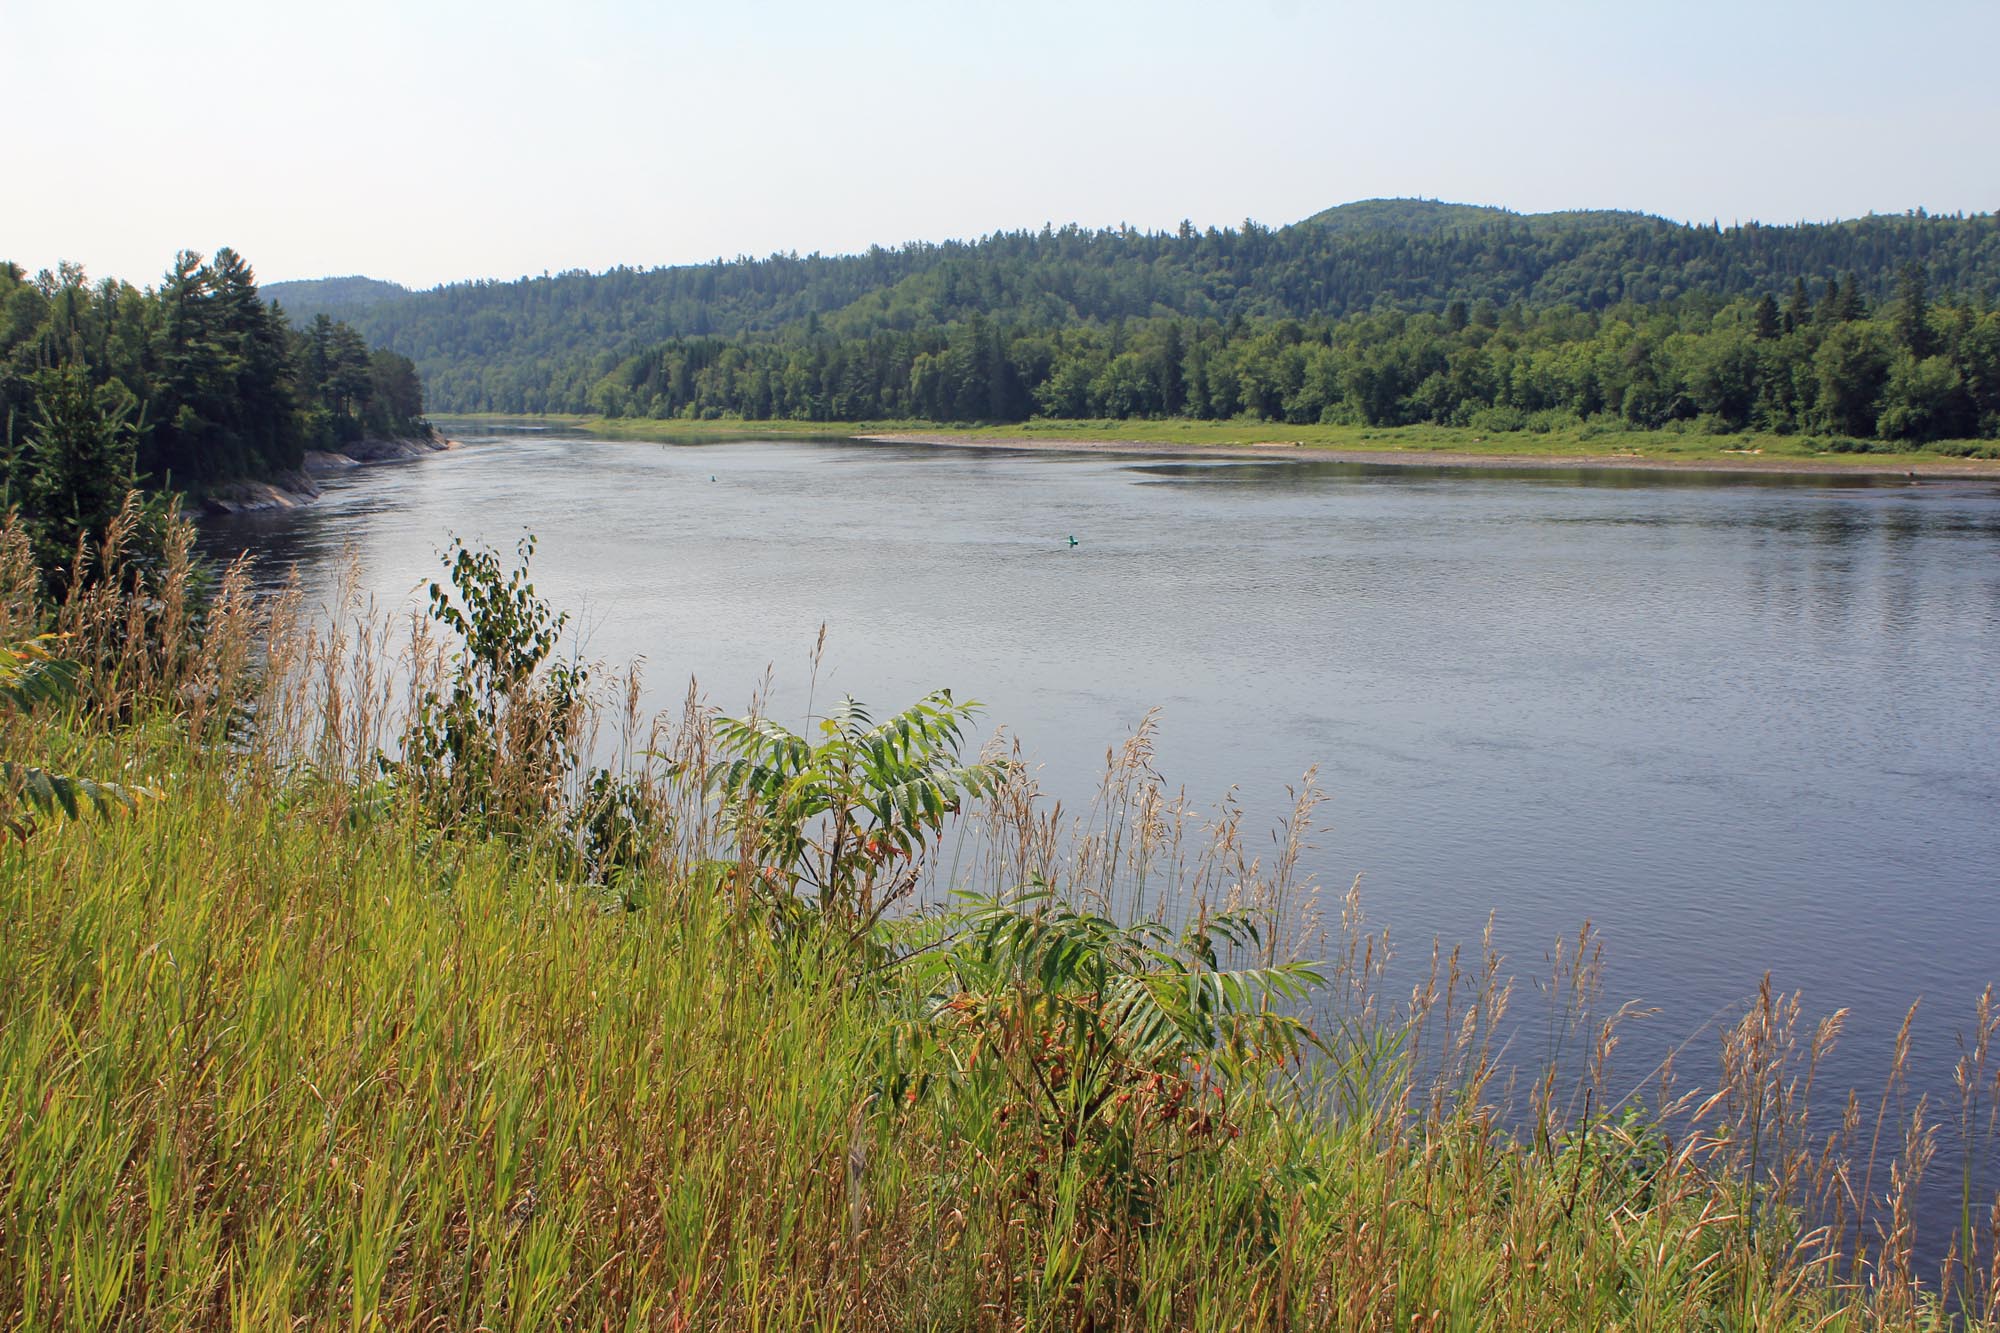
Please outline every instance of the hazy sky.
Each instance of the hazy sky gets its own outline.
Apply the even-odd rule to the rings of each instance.
[[[1415,194],[1518,208],[1626,207],[1704,221],[1817,219],[1910,209],[1990,211],[2000,206],[2000,0],[1810,0],[1358,3],[1017,0],[1008,4],[555,2],[0,0],[0,32],[9,51],[0,85],[0,254],[33,269],[74,258],[93,273],[153,283],[178,247],[236,246],[267,280],[360,272],[414,284],[624,263],[645,266],[782,250],[835,252],[1062,222],[1147,227],[1293,221],[1336,202]]]

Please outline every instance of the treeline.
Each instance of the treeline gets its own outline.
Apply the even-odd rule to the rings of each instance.
[[[1597,420],[1650,430],[1683,421],[1696,430],[1802,432],[1915,442],[2000,436],[2000,315],[1985,300],[1933,302],[1923,266],[1910,265],[1891,300],[1873,306],[1856,280],[1795,284],[1787,301],[1690,297],[1662,305],[1621,304],[1605,311],[1453,301],[1439,314],[1383,312],[1338,319],[1193,320],[1166,318],[1052,329],[975,317],[947,328],[845,339],[823,331],[760,339],[677,339],[627,361],[559,409],[621,416],[823,420],[1017,421],[1029,418],[1251,417],[1284,423],[1443,424],[1520,430]]]
[[[0,483],[17,499],[35,490],[31,473],[51,465],[36,445],[49,437],[48,411],[95,413],[120,456],[129,452],[132,478],[152,487],[198,487],[239,478],[268,476],[298,468],[307,450],[330,449],[368,437],[410,435],[424,428],[422,384],[409,357],[370,346],[353,327],[320,314],[300,329],[261,297],[251,266],[226,247],[206,261],[194,251],[180,254],[157,288],[143,290],[110,278],[91,284],[81,267],[69,264],[29,277],[18,264],[0,262]]]
[[[622,360],[667,340],[828,334],[843,342],[950,329],[978,317],[1014,329],[1055,330],[1175,317],[1196,322],[1320,321],[1382,311],[1441,314],[1454,301],[1606,313],[1624,307],[1675,307],[1687,298],[1784,297],[1800,279],[1816,289],[1855,274],[1859,297],[1875,305],[1892,299],[1898,270],[1910,262],[1924,263],[1938,291],[1968,298],[2000,292],[2000,218],[1901,216],[1795,226],[1693,226],[1630,213],[1589,212],[1530,216],[1421,201],[1372,201],[1338,208],[1288,227],[1182,228],[1168,232],[1059,228],[996,234],[975,242],[913,245],[838,257],[784,255],[654,270],[630,269],[456,285],[416,294],[350,278],[284,286],[278,295],[289,307],[347,318],[369,338],[415,359],[434,405],[447,411],[571,411]]]

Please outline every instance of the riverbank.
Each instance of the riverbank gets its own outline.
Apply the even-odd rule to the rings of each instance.
[[[1716,436],[1666,431],[1619,431],[1590,426],[1559,431],[1495,433],[1455,427],[1421,426],[1382,428],[1238,421],[1038,421],[1001,425],[963,426],[907,421],[847,423],[731,420],[687,421],[568,415],[521,417],[475,416],[443,418],[472,429],[575,430],[608,439],[682,441],[764,438],[857,440],[870,443],[1228,458],[1300,457],[1370,465],[1541,469],[1560,468],[1719,471],[1812,475],[1897,476],[2000,480],[2000,458],[1960,456],[1973,451],[2000,452],[1994,441],[1948,442],[1923,449],[1875,452],[1879,444],[1803,436],[1754,435]]]
[[[314,502],[323,494],[317,478],[338,474],[357,467],[410,460],[458,447],[458,443],[434,429],[426,436],[364,439],[345,445],[334,451],[306,451],[302,468],[267,479],[247,479],[224,483],[199,495],[200,506],[211,513],[233,514],[295,508]]]
[[[1511,445],[1513,439],[1489,437],[1444,444],[1388,441],[1379,444],[1341,445],[1293,439],[1249,440],[1241,442],[1189,442],[1148,438],[1107,438],[1091,435],[1013,435],[997,427],[992,431],[893,431],[852,437],[866,443],[913,444],[959,448],[1232,458],[1288,458],[1382,466],[1684,471],[1856,476],[1920,476],[1938,478],[2000,478],[2000,460],[1943,459],[1927,454],[1865,455],[1767,454],[1760,447],[1735,450],[1648,448],[1593,452],[1552,449],[1545,452],[1485,451],[1471,447],[1491,441]]]

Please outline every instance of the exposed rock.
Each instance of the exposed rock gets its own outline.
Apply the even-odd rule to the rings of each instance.
[[[320,487],[302,471],[283,474],[273,481],[240,481],[227,484],[212,491],[203,498],[203,506],[212,513],[233,514],[264,510],[296,508],[318,498],[321,493]]]
[[[310,475],[323,475],[341,472],[360,465],[360,461],[346,454],[314,450],[309,450],[304,454],[303,470]]]
[[[406,460],[457,447],[457,442],[448,440],[433,428],[426,436],[403,439],[366,439],[342,446],[336,451],[306,451],[300,471],[283,474],[269,481],[237,481],[217,487],[202,498],[203,507],[211,513],[228,514],[297,507],[318,499],[322,492],[314,477],[335,474],[363,465]]]
[[[364,439],[340,447],[338,453],[355,463],[362,464],[411,459],[454,447],[454,442],[448,440],[433,429],[428,436],[413,438],[383,439]]]

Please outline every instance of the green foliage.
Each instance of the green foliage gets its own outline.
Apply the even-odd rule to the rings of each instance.
[[[1881,438],[1924,442],[1974,435],[1976,422],[1962,373],[1948,356],[1922,357],[1906,350],[1891,362],[1881,398],[1876,427]]]
[[[1600,1117],[1569,1128],[1554,1138],[1555,1176],[1570,1183],[1570,1197],[1611,1198],[1619,1207],[1643,1210],[1652,1206],[1656,1188],[1668,1169],[1672,1146],[1663,1128],[1645,1108],[1631,1104],[1612,1117]]]
[[[434,580],[429,586],[430,618],[455,632],[461,640],[460,671],[469,692],[489,702],[526,682],[551,655],[569,618],[539,598],[529,577],[529,567],[536,544],[532,536],[524,536],[516,545],[517,564],[510,570],[503,569],[498,553],[490,548],[472,548],[456,538],[442,558],[450,588]]]
[[[152,794],[147,790],[97,780],[11,759],[0,760],[0,829],[24,841],[34,830],[33,815],[81,818],[86,809],[105,817],[118,810],[135,810],[138,798]],[[17,645],[0,645],[0,712],[22,712],[63,702],[71,695],[81,672],[77,663],[51,654],[52,637],[42,636]]]
[[[95,391],[76,366],[62,366],[33,376],[35,399],[32,423],[19,469],[36,562],[58,595],[81,546],[99,545],[135,483],[135,455],[129,418],[130,402],[111,404],[113,385]]]
[[[1829,432],[1859,437],[1874,436],[1889,362],[1889,341],[1883,331],[1866,322],[1842,321],[1833,326],[1815,353],[1813,363],[1818,383],[1816,425]]]
[[[50,651],[51,637],[44,635],[20,645],[0,647],[0,701],[19,711],[55,703],[67,697],[74,686],[80,673],[78,663],[53,656]]]
[[[1146,1189],[1137,1174],[1164,1164],[1140,1162],[1136,1146],[1147,1128],[1176,1127],[1181,1147],[1213,1145],[1237,1132],[1228,1115],[1244,1098],[1260,1104],[1274,1074],[1298,1063],[1315,1036],[1292,1012],[1323,979],[1315,967],[1298,963],[1227,969],[1224,956],[1257,954],[1259,930],[1246,914],[1200,914],[1179,932],[1153,920],[1124,925],[1062,901],[1046,883],[1038,881],[1014,895],[968,896],[962,909],[946,918],[948,942],[942,950],[913,954],[913,982],[926,997],[922,1018],[900,1029],[888,1046],[884,1091],[893,1103],[942,1098],[970,1120],[990,1115],[1052,1144],[1060,1161],[1079,1154],[1123,1177],[1120,1189]]]
[[[967,798],[990,792],[1004,771],[998,763],[963,763],[957,758],[966,727],[979,706],[940,690],[878,724],[855,700],[845,699],[819,726],[819,740],[812,742],[765,718],[716,719],[715,740],[725,759],[709,776],[754,887],[789,920],[803,912],[850,932],[863,932],[917,886],[930,840]]]
[[[565,826],[568,840],[580,856],[581,868],[591,882],[607,885],[614,893],[616,906],[635,911],[642,905],[637,883],[641,870],[659,857],[661,850],[671,842],[672,825],[646,782],[640,776],[595,766],[582,781],[579,795],[569,806]]]
[[[289,308],[347,319],[368,338],[413,357],[436,406],[451,411],[773,417],[859,419],[1010,420],[1036,410],[1065,418],[1123,413],[1036,402],[1034,390],[1048,384],[1055,401],[1131,349],[1115,346],[1087,374],[1045,354],[1076,331],[1111,340],[1121,325],[1170,318],[1194,325],[1339,320],[1380,312],[1449,312],[1498,331],[1514,306],[1592,313],[1794,293],[1802,281],[1833,295],[1829,319],[1852,319],[1891,297],[1902,265],[1924,262],[1934,291],[1972,299],[2000,292],[2000,224],[1992,217],[1874,217],[1827,225],[1707,227],[1612,211],[1531,216],[1406,199],[1350,205],[1292,226],[1141,232],[1129,228],[998,233],[972,243],[916,244],[843,257],[782,255],[673,268],[561,274],[403,293],[345,283],[285,285],[275,289]],[[637,395],[613,372],[664,344],[711,348]],[[1220,405],[1154,377],[1158,403],[1134,412],[1232,416],[1258,407],[1224,392]],[[748,376],[732,408],[692,386],[704,373]],[[741,358],[766,341],[785,344],[798,354],[746,366]],[[1115,403],[1131,388],[1128,362],[1107,378],[1101,397]],[[1029,346],[1003,331],[1026,331]]]
[[[564,865],[595,884],[611,886],[619,905],[636,909],[640,900],[628,881],[670,840],[671,826],[642,776],[588,765],[581,721],[590,704],[591,671],[587,665],[556,656],[569,618],[540,597],[529,573],[536,542],[531,535],[518,541],[511,567],[494,550],[454,540],[441,558],[446,578],[429,586],[429,622],[453,637],[440,675],[423,677],[397,759],[377,756],[377,770],[411,793],[434,825],[529,840],[551,836]]]
[[[86,809],[106,817],[115,811],[136,809],[136,801],[131,790],[121,786],[9,760],[0,762],[0,776],[32,810],[47,815],[60,813],[73,820],[80,818]],[[11,817],[1,822],[8,831],[24,838],[32,831],[32,825]]]
[[[1376,313],[1339,320],[1202,322],[1167,318],[1056,330],[989,324],[851,339],[677,340],[626,362],[601,380],[590,398],[596,410],[660,418],[768,417],[819,420],[1023,420],[1035,412],[1066,419],[1235,418],[1290,424],[1432,425],[1542,431],[1589,422],[1646,431],[1694,421],[1707,433],[1827,431],[1852,436],[1880,433],[1913,440],[2000,435],[2000,313],[1963,303],[1927,307],[1935,354],[1918,362],[1899,347],[1896,319],[1861,317],[1801,325],[1786,333],[1772,303],[1690,298],[1662,308],[1621,305],[1593,315],[1566,308],[1518,309],[1490,324],[1426,314]],[[1924,368],[1891,380],[1898,356]]]
[[[599,411],[660,419],[1021,421],[1036,413],[1072,420],[1247,419],[1286,424],[1431,425],[1503,431],[1590,427],[1603,430],[1697,429],[1704,433],[1834,434],[1916,440],[2000,436],[2000,313],[1975,304],[1934,303],[1927,308],[1936,354],[1892,381],[1900,337],[1890,316],[1771,326],[1769,303],[1689,298],[1663,308],[1621,305],[1597,314],[1563,308],[1519,309],[1490,323],[1424,314],[1374,313],[1341,320],[1202,322],[1168,318],[1062,329],[986,324],[852,339],[786,337],[674,341],[626,362],[599,381],[588,402]]]
[[[277,475],[299,467],[308,447],[331,448],[369,436],[406,435],[423,430],[421,388],[409,359],[379,349],[372,351],[353,329],[331,320],[302,332],[291,329],[283,312],[264,302],[248,262],[226,246],[209,259],[181,251],[157,288],[145,291],[108,279],[92,286],[76,264],[28,278],[16,264],[0,263],[0,457],[10,498],[27,500],[37,465],[24,443],[49,410],[66,426],[63,447],[92,462],[73,488],[59,484],[49,502],[59,510],[127,487],[135,477],[152,486],[212,486],[239,478]],[[83,399],[94,407],[102,440],[83,437]]]
[[[497,551],[454,540],[442,557],[447,578],[429,585],[430,619],[458,639],[442,681],[423,686],[399,762],[384,765],[415,791],[439,820],[467,820],[498,831],[530,829],[559,809],[565,784],[582,762],[574,722],[588,690],[589,670],[580,665],[552,659],[567,619],[539,597],[528,574],[535,539],[526,536],[517,544],[515,566],[505,568]]]

